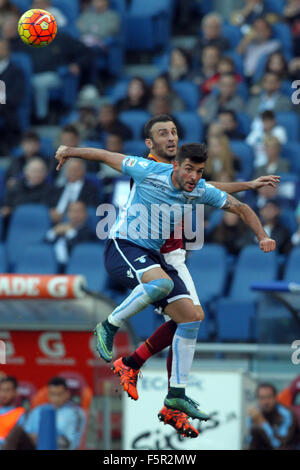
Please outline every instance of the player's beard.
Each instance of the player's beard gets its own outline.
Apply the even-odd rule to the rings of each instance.
[[[177,145],[176,147],[176,151],[175,153],[171,153],[164,149],[165,148],[159,145],[155,145],[153,148],[153,153],[154,153],[159,157],[168,160],[171,164],[174,159],[175,159],[177,151]]]

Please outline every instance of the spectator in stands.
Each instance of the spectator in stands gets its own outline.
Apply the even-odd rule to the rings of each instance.
[[[64,126],[60,134],[57,144],[57,146],[62,145],[73,147],[79,147],[81,144],[80,133],[76,125],[69,124],[69,125]],[[64,173],[58,175],[56,169],[56,163],[54,159],[51,159],[50,164],[49,163],[52,177],[56,179],[56,184],[60,185],[65,183]],[[99,171],[99,165],[97,162],[87,161],[86,164],[86,171],[91,173]]]
[[[103,184],[103,188],[104,198],[106,202],[110,202],[110,197],[112,193],[115,178],[121,177],[119,172],[106,165],[102,164],[100,166],[100,170],[98,174],[99,178],[101,178]],[[105,142],[105,149],[111,152],[119,153],[124,154],[124,141],[121,135],[110,133],[112,134],[107,134]]]
[[[222,134],[218,136],[213,136],[208,139],[208,155],[209,157],[205,169],[205,178],[210,180],[219,181],[221,177],[223,181],[223,173],[225,173],[229,180],[234,180],[235,174],[239,169],[239,161],[234,155],[231,150],[228,138],[223,134]]]
[[[33,0],[33,4],[32,2],[31,8],[35,8],[44,10],[49,12],[55,17],[57,24],[58,28],[69,26],[68,25],[69,22],[68,19],[64,14],[61,9],[59,9],[56,5],[55,8],[52,4],[52,0]]]
[[[274,52],[280,48],[280,41],[277,39],[272,39],[272,30],[271,26],[267,20],[263,18],[259,18],[254,21],[252,29],[245,35],[238,46],[237,52],[244,55],[244,71],[247,78],[251,79],[256,69],[260,59],[265,55]]]
[[[1,209],[1,213],[4,218],[9,215],[18,205],[32,203],[43,204],[49,206],[53,193],[54,188],[47,182],[48,170],[45,161],[40,158],[36,157],[29,160],[24,167],[24,177],[12,188],[7,190],[4,198],[3,205]]]
[[[279,77],[281,81],[281,86],[283,81],[290,80],[291,78],[289,71],[289,66],[287,61],[285,57],[282,53],[278,51],[271,54],[268,59],[264,70],[264,74],[262,78],[251,87],[250,92],[253,96],[261,93],[265,73],[274,73]]]
[[[6,448],[8,450],[19,450],[24,448],[24,441],[27,445],[27,448],[33,450],[36,448],[42,411],[52,406],[56,412],[57,449],[62,450],[75,450],[79,448],[86,423],[85,413],[81,408],[70,401],[70,393],[65,380],[61,377],[53,377],[48,384],[48,396],[49,404],[40,405],[33,409],[29,414],[22,428],[17,428],[15,433],[11,433],[10,441]]]
[[[289,230],[280,221],[280,215],[281,211],[279,202],[276,198],[274,199],[267,200],[263,207],[260,208],[260,216],[265,232],[276,241],[276,248],[280,254],[288,254],[292,246],[291,243],[291,235]]]
[[[5,88],[1,87],[0,90],[0,156],[7,155],[13,146],[17,144],[20,136],[20,127],[17,112],[20,105],[22,104],[24,95],[23,94],[25,79],[22,71],[12,63],[10,51],[9,42],[4,39],[0,39],[0,80],[5,83]]]
[[[17,158],[13,158],[9,166],[6,171],[5,175],[7,188],[12,188],[17,184],[18,180],[23,174],[24,167],[29,160],[33,157],[41,155],[41,146],[40,139],[37,133],[33,131],[28,131],[24,134],[23,134],[20,146],[21,154]]]
[[[291,28],[293,39],[293,50],[295,58],[300,56],[300,0],[289,0],[286,5],[284,9],[284,17],[287,22]]]
[[[89,47],[95,47],[104,50],[108,48],[113,38],[118,35],[120,28],[120,18],[118,13],[110,8],[110,0],[92,0],[91,7],[83,12],[78,18],[77,25],[81,35],[81,39],[84,44]]]
[[[255,178],[265,175],[272,174],[276,174],[276,175],[289,172],[290,164],[289,166],[289,161],[280,157],[281,151],[281,146],[280,142],[276,136],[272,135],[267,135],[263,141],[264,149],[266,156],[267,160],[265,164],[261,166],[258,166],[255,172]]]
[[[276,137],[281,144],[285,144],[287,141],[287,136],[286,131],[284,127],[277,124],[276,117],[273,111],[269,110],[265,110],[261,115],[261,125],[256,125],[247,137],[246,142],[248,144],[253,148],[255,156],[254,166],[259,167],[266,164],[268,160],[265,150],[264,139],[268,136],[272,136]]]
[[[244,104],[242,99],[237,93],[237,85],[234,74],[226,74],[221,76],[218,88],[220,93],[212,93],[202,101],[198,109],[198,112],[202,119],[205,125],[207,125],[213,121],[217,116],[220,110],[229,109],[238,112],[244,110]]]
[[[262,383],[257,386],[256,394],[258,405],[252,407],[248,410],[249,446],[249,450],[294,450],[299,449],[300,441],[299,428],[294,413],[289,409],[277,402],[276,397],[276,389],[271,383]]]
[[[116,134],[121,135],[124,140],[130,140],[132,137],[132,133],[131,129],[118,118],[116,107],[112,104],[107,103],[101,106],[99,110],[96,126],[90,133],[87,137],[90,140],[97,140],[104,141],[108,133]]]
[[[218,116],[218,123],[220,123],[222,130],[225,134],[230,140],[242,140],[245,138],[245,134],[239,130],[239,123],[238,121],[236,112],[229,109],[225,110],[223,110],[219,111]]]
[[[96,235],[92,232],[87,223],[88,216],[85,203],[80,200],[78,200],[69,204],[67,210],[67,218],[66,220],[55,225],[46,233],[45,240],[48,243],[53,244],[56,257],[59,267],[60,272],[64,272],[65,267],[69,261],[69,257],[74,247],[79,243],[96,241]]]
[[[212,243],[216,243],[220,244],[226,248],[229,254],[238,255],[242,248],[251,243],[253,243],[252,235],[247,228],[240,218],[235,214],[228,212],[224,212],[223,218],[221,223],[206,237],[206,241]]]
[[[50,216],[53,223],[57,223],[62,220],[69,204],[79,200],[83,202],[88,206],[97,207],[100,202],[99,190],[91,183],[86,180],[86,166],[84,161],[79,159],[70,159],[65,166],[66,168],[64,173],[66,181],[62,187],[56,189],[56,191],[52,191]]]
[[[50,90],[57,88],[62,88],[63,84],[58,72],[59,67],[64,66],[69,73],[82,80],[89,76],[92,62],[92,53],[82,42],[59,30],[54,41],[47,46],[47,54],[40,48],[28,47],[20,40],[17,29],[19,17],[15,15],[11,15],[3,27],[3,37],[7,39],[10,43],[12,52],[24,52],[28,55],[29,54],[33,64],[33,82],[35,110],[35,115],[38,124],[42,124],[47,123],[49,111]]]
[[[243,33],[246,29],[245,26],[249,27],[255,21],[263,16],[267,12],[267,8],[263,0],[245,0],[244,7],[240,10],[233,11],[231,17],[231,21],[234,25],[241,26]]]
[[[300,201],[296,209],[296,216],[298,224],[298,228],[296,232],[293,235],[291,239],[291,241],[293,245],[298,246],[300,245]]]
[[[261,93],[257,96],[252,97],[247,104],[246,111],[253,119],[261,113],[266,110],[271,110],[275,112],[284,111],[292,111],[292,102],[290,98],[282,93],[280,90],[282,83],[280,77],[274,73],[269,72],[264,75],[263,82],[263,88]]]
[[[7,19],[12,14],[18,15],[20,18],[21,14],[21,13],[17,7],[10,2],[10,0],[0,0],[0,37],[2,34],[2,28],[5,23]]]
[[[241,75],[237,73],[234,61],[229,57],[224,56],[220,58],[217,67],[217,72],[210,78],[204,81],[201,88],[204,95],[209,93],[219,85],[220,78],[224,75],[229,74],[234,74],[237,84],[241,83],[243,79]]]
[[[171,100],[167,97],[162,97],[158,96],[152,100],[152,115],[166,115],[164,114],[171,115],[171,116],[176,125],[178,135],[180,139],[183,139],[185,134],[183,128],[178,120],[172,116],[172,104]],[[144,130],[142,130],[142,134],[141,137],[143,140],[144,136]]]
[[[0,381],[0,449],[1,449],[10,433],[16,425],[20,425],[24,424],[25,420],[25,409],[21,407],[16,404],[17,398],[17,391],[18,383],[15,377],[11,376],[1,376]]]
[[[96,126],[97,120],[96,108],[92,105],[82,104],[78,106],[79,108],[78,113],[79,111],[79,116],[77,121],[73,122],[73,126],[75,127],[79,134],[79,141],[87,140],[90,134]]]
[[[278,393],[277,398],[278,403],[288,407],[292,409],[296,416],[299,427],[300,425],[300,400],[299,402],[300,394],[300,375],[297,375],[287,387],[282,390]]]
[[[129,82],[126,96],[118,101],[116,104],[116,108],[118,112],[130,110],[144,110],[147,108],[149,100],[149,93],[148,86],[146,82],[143,78],[139,77],[133,77]]]
[[[201,29],[202,37],[197,41],[193,51],[193,56],[197,56],[202,49],[207,46],[216,46],[220,51],[224,51],[230,49],[230,43],[226,38],[222,36],[222,25],[223,21],[221,16],[217,13],[212,13],[206,14],[202,20]]]
[[[193,58],[198,58],[199,62],[197,70],[194,74],[193,81],[201,87],[201,91],[204,95],[211,92],[211,88],[207,88],[206,84],[215,77],[218,71],[218,66],[221,57],[221,53],[219,48],[215,46],[206,46],[198,52],[198,56],[193,54]]]
[[[191,66],[192,66],[191,62],[191,58],[188,52],[184,49],[180,47],[176,47],[172,49],[170,56],[168,71],[168,79],[172,81],[186,80],[190,80],[192,77]]]
[[[153,115],[153,100],[158,97],[164,97],[169,99],[172,109],[172,113],[182,111],[186,109],[185,103],[172,88],[171,84],[166,75],[163,75],[156,78],[153,83],[151,89],[151,95],[148,107],[148,111]]]

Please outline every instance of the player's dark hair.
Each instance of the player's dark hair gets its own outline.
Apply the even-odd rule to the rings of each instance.
[[[62,377],[57,376],[50,379],[48,383],[48,386],[62,386],[66,389],[68,389],[67,383],[65,379]]]
[[[191,143],[189,144],[185,144],[180,147],[177,153],[175,160],[181,164],[182,164],[184,160],[189,159],[191,162],[196,163],[203,163],[207,161],[208,156],[207,152],[207,148],[205,144]]]
[[[67,133],[65,132],[71,133],[77,136],[78,137],[80,136],[79,132],[76,127],[70,124],[65,126],[64,126],[62,130],[62,132]]]
[[[222,114],[229,114],[236,123],[237,121],[237,115],[235,111],[233,110],[223,108],[222,110],[222,107],[218,113],[218,117],[219,116]]]
[[[6,383],[8,382],[12,384],[15,390],[16,390],[18,386],[18,382],[16,378],[13,376],[7,376],[5,377],[0,380],[0,384]]]
[[[258,384],[257,388],[256,389],[256,396],[258,396],[259,390],[262,388],[270,388],[272,391],[274,396],[278,395],[277,394],[277,390],[275,386],[273,384],[265,382],[266,383],[262,383]]]
[[[151,138],[152,138],[152,128],[156,123],[165,122],[173,122],[176,127],[176,124],[174,120],[170,115],[166,114],[161,114],[163,115],[157,115],[152,118],[145,124],[144,129],[144,135],[146,139]]]
[[[39,136],[36,132],[32,131],[28,131],[24,133],[22,137],[22,141],[31,140],[35,140],[36,142],[40,142],[40,140]]]
[[[275,119],[275,115],[273,111],[271,110],[265,110],[261,115],[262,120],[266,120],[267,119],[272,120],[270,119],[274,120]]]

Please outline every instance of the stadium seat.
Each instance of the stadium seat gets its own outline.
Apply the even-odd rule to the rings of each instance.
[[[104,292],[107,275],[103,262],[104,250],[104,244],[99,241],[99,243],[87,243],[77,244],[72,251],[68,265],[66,269],[66,274],[76,274],[85,276],[87,283],[87,289],[98,292]]]
[[[222,26],[222,28],[221,35],[229,41],[231,47],[229,48],[233,49],[236,49],[242,38],[242,34],[239,27],[228,23],[224,22]]]
[[[70,25],[71,25],[76,22],[80,13],[80,9],[79,2],[78,0],[52,0],[52,6],[61,10],[62,13],[66,16],[69,21]],[[68,30],[72,29],[69,26]]]
[[[126,155],[140,156],[142,157],[146,156],[149,152],[149,150],[146,145],[144,140],[129,140],[124,143],[124,147],[123,148]]]
[[[256,336],[256,313],[255,302],[244,300],[235,300],[228,298],[222,298],[217,302],[216,318],[217,330],[216,341],[248,341],[255,340]]]
[[[205,244],[201,250],[190,251],[187,261],[187,265],[195,284],[199,298],[201,303],[207,303],[223,295],[225,286],[227,272],[226,263],[226,252],[225,248],[219,245],[211,244]]]
[[[6,252],[5,247],[1,242],[0,244],[0,273],[7,273],[8,269],[6,257]]]
[[[199,94],[200,87],[195,84],[189,81],[181,80],[183,81],[176,81],[172,83],[172,87],[175,92],[179,95],[186,105],[188,110],[192,111],[196,111],[198,107],[200,98],[200,92]]]
[[[182,127],[184,131],[184,140],[192,142],[201,142],[203,139],[203,124],[201,119],[196,112],[188,111],[177,112],[173,113],[174,118],[177,120]]]
[[[24,274],[56,274],[58,271],[58,267],[53,247],[52,245],[42,244],[27,247],[24,252],[19,258],[16,264],[14,271],[15,273]]]
[[[110,100],[114,103],[115,103],[119,100],[124,98],[126,96],[129,82],[131,78],[128,78],[117,81],[115,85],[108,90],[108,96]]]
[[[211,233],[215,227],[219,225],[222,221],[224,215],[224,211],[220,209],[217,209],[213,210],[208,219],[207,224],[205,228],[205,234],[207,235]]]
[[[238,129],[242,132],[247,136],[250,132],[251,128],[251,119],[249,115],[243,112],[238,112],[237,114],[237,118],[239,126]]]
[[[238,73],[241,75],[243,75],[244,67],[243,56],[235,51],[231,50],[232,51],[226,51],[224,52],[224,56],[231,58],[234,61],[237,73]]]
[[[167,47],[170,39],[171,27],[171,0],[153,0],[150,2],[147,0],[132,0],[127,17],[126,34],[126,48],[129,50],[154,50],[159,47]]]
[[[144,125],[150,119],[150,115],[149,113],[145,111],[141,111],[137,110],[138,111],[125,111],[121,112],[119,116],[121,121],[128,125],[132,131],[135,140],[139,140],[141,137]]]
[[[291,282],[300,282],[300,272],[299,268],[300,264],[300,247],[297,247],[293,248],[288,257],[288,258],[285,269],[283,280]]]
[[[46,233],[50,226],[49,209],[45,206],[37,204],[25,204],[17,207],[14,211],[11,217],[6,243],[8,261],[10,265],[14,266],[20,258],[26,247],[41,242],[44,238]]]
[[[284,206],[286,202],[289,207],[296,207],[298,203],[300,194],[299,178],[299,174],[291,173],[284,173],[280,175],[280,184],[278,188],[278,195],[282,200]]]
[[[293,41],[291,31],[291,29],[287,24],[278,22],[272,25],[273,37],[279,40],[284,53],[288,59],[292,59],[293,55]]]
[[[229,298],[242,301],[257,300],[257,293],[251,290],[249,286],[252,282],[269,281],[275,280],[277,275],[277,256],[276,252],[264,253],[261,251],[257,245],[251,245],[246,247],[241,251],[237,261],[230,290]]]
[[[6,169],[0,168],[0,205],[2,205],[3,200],[5,193],[5,170]],[[1,220],[1,227],[2,225],[2,218]],[[2,236],[2,231],[1,234]],[[1,235],[0,238],[1,240]]]
[[[237,179],[241,179],[248,180],[252,178],[253,172],[253,165],[254,157],[252,148],[247,144],[243,141],[239,141],[235,140],[236,141],[230,141],[230,145],[231,149],[235,156],[240,160],[241,168],[237,175]]]
[[[296,142],[299,141],[299,126],[300,126],[298,113],[297,114],[293,112],[276,112],[276,117],[277,123],[285,128],[287,133],[288,139],[288,140],[292,142]]]
[[[11,0],[11,3],[15,5],[21,12],[22,13],[30,9],[32,4],[32,1],[30,0]]]
[[[295,233],[296,232],[298,228],[298,224],[296,216],[295,211],[294,209],[284,208],[285,209],[281,211],[280,218],[280,222],[290,230],[291,235]]]
[[[285,5],[285,0],[265,0],[265,2],[264,2],[268,10],[269,11],[274,12],[282,16]]]
[[[290,161],[291,168],[290,168],[292,172],[298,173],[300,176],[300,157],[299,159],[300,151],[300,143],[296,142],[287,142],[286,144],[282,145],[282,156]]]
[[[15,52],[11,54],[12,61],[15,66],[22,70],[24,77],[23,103],[19,106],[18,111],[18,119],[22,132],[29,128],[30,122],[31,105],[32,93],[32,77],[33,73],[32,62],[28,54]]]

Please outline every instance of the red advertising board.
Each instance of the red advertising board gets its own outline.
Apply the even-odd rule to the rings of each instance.
[[[21,382],[26,382],[32,384],[36,390],[46,385],[51,377],[67,372],[73,372],[80,375],[89,387],[94,390],[97,385],[97,394],[101,392],[103,378],[113,379],[113,375],[108,364],[101,359],[95,349],[95,336],[89,332],[42,331],[0,331],[0,343],[5,345],[5,364],[0,364],[0,370],[9,375],[13,375]],[[115,357],[128,354],[130,348],[128,332],[120,332],[116,335],[115,348]]]

